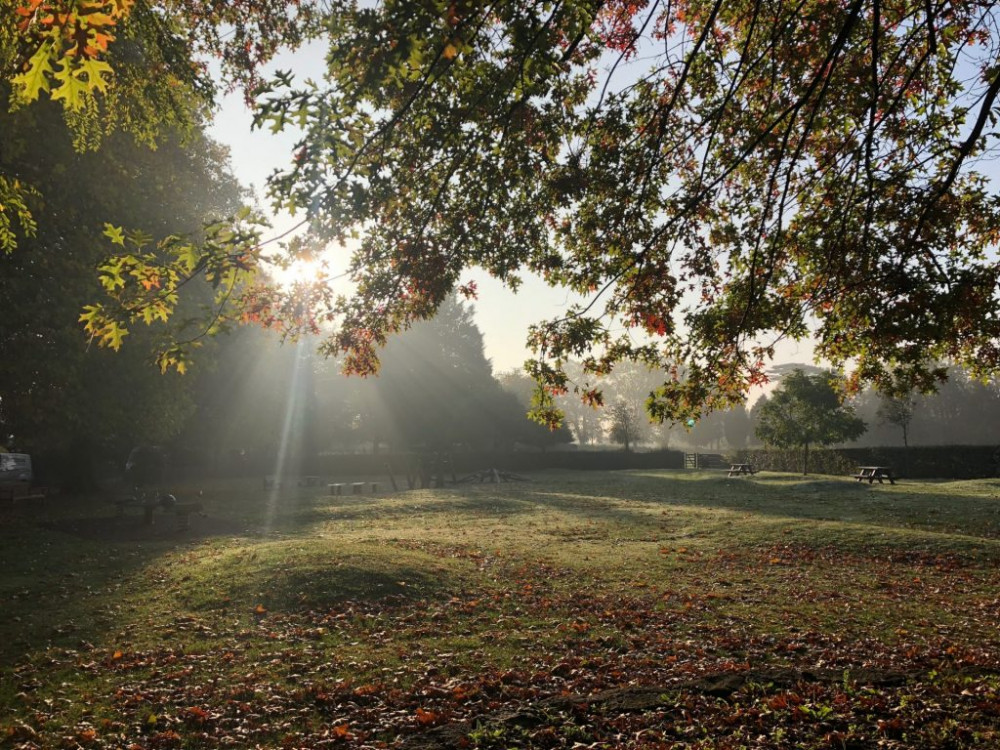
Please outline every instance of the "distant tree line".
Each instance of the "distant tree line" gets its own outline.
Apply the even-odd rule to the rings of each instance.
[[[827,376],[827,371],[812,365],[791,363],[772,370],[772,385],[754,400],[731,409],[706,413],[691,424],[674,425],[649,423],[642,411],[649,392],[662,380],[664,374],[633,363],[622,363],[608,376],[604,384],[608,407],[596,410],[586,407],[572,393],[557,400],[580,445],[624,444],[624,436],[628,435],[631,448],[670,447],[708,452],[760,447],[774,440],[774,430],[761,432],[762,415],[788,382],[796,382],[797,372],[812,377]],[[865,431],[850,430],[832,443],[858,446],[953,445],[983,445],[1000,444],[1000,382],[983,383],[972,378],[960,368],[951,367],[947,381],[941,382],[936,392],[927,394],[913,393],[903,397],[889,398],[869,389],[843,402],[853,416],[865,424]],[[635,422],[627,432],[615,427],[625,413],[632,413]],[[835,379],[829,381],[837,392]]]

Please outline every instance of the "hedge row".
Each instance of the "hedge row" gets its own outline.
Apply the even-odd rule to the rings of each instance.
[[[460,476],[491,469],[512,472],[529,472],[547,469],[586,470],[659,469],[684,469],[684,453],[672,449],[641,453],[614,451],[490,452],[455,452],[447,454],[340,454],[319,456],[286,470],[291,474],[311,474],[329,477],[341,477],[394,474],[402,477],[422,470]],[[810,451],[809,470],[811,474],[850,475],[863,465],[891,466],[898,476],[914,478],[964,479],[1000,476],[1000,449],[995,446],[921,446],[915,447],[814,449]],[[752,463],[762,470],[802,472],[802,450],[770,450],[757,449],[735,453],[724,457],[727,461]],[[248,461],[230,468],[226,473],[267,475],[273,472],[274,461]],[[204,471],[208,468],[182,465],[176,467]]]
[[[446,473],[460,475],[492,469],[513,472],[527,472],[548,469],[590,470],[647,469],[678,469],[683,467],[683,452],[666,450],[645,453],[605,452],[460,452],[441,454],[324,455],[310,462],[313,473],[326,476],[377,475],[387,472],[404,475],[424,468],[435,473],[441,462]]]
[[[910,448],[892,447],[813,449],[809,457],[809,472],[817,474],[854,474],[859,466],[867,465],[890,466],[898,476],[919,479],[968,479],[1000,476],[1000,449],[996,446],[919,446]],[[779,471],[802,472],[802,450],[768,450],[741,451],[740,460],[753,463],[760,469]]]

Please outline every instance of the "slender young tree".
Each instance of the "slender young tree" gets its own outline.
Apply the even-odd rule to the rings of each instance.
[[[904,447],[908,447],[908,430],[914,416],[915,402],[910,396],[882,396],[880,400],[877,416],[881,422],[892,424],[900,429]]]
[[[619,400],[609,407],[608,414],[610,422],[609,429],[609,435],[612,441],[623,446],[624,451],[628,453],[636,443],[643,438],[644,432],[638,411],[630,402]]]

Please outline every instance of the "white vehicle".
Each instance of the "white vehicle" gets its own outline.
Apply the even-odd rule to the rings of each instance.
[[[30,455],[17,453],[0,453],[0,485],[9,484],[25,484],[30,485],[33,479],[32,464]]]

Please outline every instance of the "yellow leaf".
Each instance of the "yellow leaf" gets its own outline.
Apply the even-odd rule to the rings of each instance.
[[[79,15],[79,21],[92,28],[99,27],[112,26],[116,24],[116,20],[111,16],[105,13],[96,12],[84,13]],[[103,4],[99,4],[97,7],[103,6]]]
[[[458,50],[452,43],[448,43],[445,47],[442,53],[442,56],[447,59],[450,60],[454,59],[458,54]]]
[[[49,93],[51,86],[49,79],[54,73],[51,57],[52,43],[47,41],[42,44],[30,59],[27,70],[23,73],[12,77],[11,82],[15,88],[20,89],[20,94],[24,101],[31,102],[37,99],[42,92]]]
[[[54,73],[53,77],[57,82],[50,95],[53,101],[62,100],[65,108],[75,112],[83,107],[88,88],[87,84],[76,77],[69,61],[65,59],[62,69]]]
[[[96,89],[106,93],[108,82],[104,75],[112,75],[113,71],[110,65],[104,61],[88,58],[80,61],[78,70],[74,74],[79,79],[81,74],[85,75],[87,87],[90,91]]]
[[[123,229],[121,227],[117,227],[109,223],[105,223],[103,234],[106,237],[112,242],[121,246],[124,246],[125,240]]]

